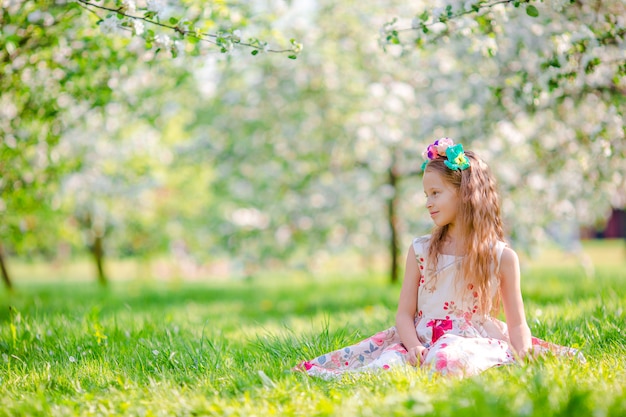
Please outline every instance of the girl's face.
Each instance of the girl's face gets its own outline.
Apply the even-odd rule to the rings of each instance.
[[[459,204],[459,199],[457,191],[452,185],[447,182],[436,172],[427,170],[424,174],[423,179],[423,185],[425,194],[427,199],[426,206],[434,223],[440,227],[448,225],[454,225],[457,215]]]

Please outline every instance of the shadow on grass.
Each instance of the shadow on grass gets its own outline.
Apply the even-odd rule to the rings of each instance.
[[[104,289],[92,283],[64,283],[32,284],[18,288],[14,294],[0,294],[0,325],[9,322],[16,313],[38,320],[44,318],[50,323],[59,318],[81,318],[89,315],[96,309],[100,318],[113,317],[132,311],[134,315],[150,317],[157,322],[169,312],[193,307],[193,314],[206,321],[214,321],[225,315],[232,315],[241,324],[253,324],[263,326],[264,323],[280,321],[288,317],[311,317],[321,313],[331,316],[361,312],[369,306],[382,306],[390,311],[395,311],[399,288],[377,280],[360,280],[352,278],[314,282],[267,281],[232,282],[216,284],[123,282]],[[534,334],[547,340],[568,345],[579,345],[593,339],[592,352],[616,346],[623,346],[622,325],[625,319],[623,310],[618,306],[625,301],[622,286],[624,275],[611,270],[599,271],[595,279],[589,279],[568,269],[553,269],[525,276],[523,280],[527,305],[539,308],[558,306],[559,312],[571,309],[571,317],[563,317],[547,322],[529,320]],[[585,313],[576,310],[586,305]],[[606,300],[616,301],[607,305]]]
[[[262,322],[287,316],[311,316],[321,312],[332,314],[360,309],[370,305],[382,305],[394,309],[400,287],[371,282],[361,282],[357,285],[350,286],[343,282],[329,282],[322,283],[303,283],[296,285],[287,283],[283,286],[240,282],[221,284],[165,284],[161,285],[132,283],[115,284],[110,288],[103,288],[91,283],[34,284],[20,288],[13,294],[0,295],[0,323],[10,320],[10,306],[22,314],[36,317],[61,315],[70,316],[83,315],[97,306],[101,315],[114,315],[119,311],[129,311],[152,314],[187,306],[216,307],[222,308],[224,313],[236,313],[240,319]]]

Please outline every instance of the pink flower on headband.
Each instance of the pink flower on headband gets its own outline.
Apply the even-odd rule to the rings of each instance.
[[[427,149],[426,150],[426,157],[431,160],[436,159],[439,155],[436,143],[432,143],[434,144],[429,145]]]
[[[454,143],[452,139],[445,137],[447,138],[442,138],[436,141],[433,145],[436,145],[437,151],[439,155],[444,156],[446,153],[446,149],[454,145]]]
[[[447,138],[442,138],[437,140],[426,148],[422,155],[424,159],[431,160],[437,159],[439,157],[446,158],[446,149],[454,144],[452,139],[445,137]]]
[[[452,139],[445,137],[437,140],[426,148],[422,155],[425,160],[422,165],[422,172],[427,167],[428,162],[440,158],[445,159],[444,163],[450,170],[464,170],[470,167],[470,163],[463,150],[463,147],[460,143],[455,145]]]

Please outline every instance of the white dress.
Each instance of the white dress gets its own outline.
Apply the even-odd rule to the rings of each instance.
[[[514,363],[515,359],[509,341],[506,324],[498,319],[478,313],[477,292],[473,291],[472,284],[463,284],[456,277],[462,258],[450,255],[440,255],[437,268],[438,272],[436,280],[424,278],[429,236],[423,236],[413,240],[413,245],[420,271],[418,286],[418,305],[416,310],[415,327],[420,342],[429,349],[421,368],[447,375],[468,376],[477,374],[491,367]],[[390,327],[356,344],[320,356],[312,360],[302,362],[294,368],[313,376],[319,376],[326,379],[340,376],[347,372],[358,372],[389,368],[398,365],[409,366],[406,358],[407,352],[395,327]],[[537,353],[549,352],[585,360],[581,353],[574,349],[554,344],[532,337],[533,350]],[[492,272],[492,296],[498,290],[497,271]],[[503,242],[496,242],[498,260],[507,244]]]

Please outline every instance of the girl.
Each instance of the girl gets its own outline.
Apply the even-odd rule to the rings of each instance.
[[[414,239],[408,251],[405,273],[396,316],[396,325],[356,344],[299,364],[296,369],[313,376],[331,378],[350,372],[389,368],[395,365],[408,364],[446,375],[468,376],[477,374],[491,367],[514,363],[524,357],[549,351],[559,355],[575,356],[584,361],[582,355],[574,349],[556,345],[532,337],[525,318],[521,292],[519,262],[516,253],[504,243],[499,201],[494,180],[486,164],[472,152],[464,152],[463,146],[443,137],[427,147],[425,154],[423,185],[427,200],[426,207],[435,225],[432,234]],[[504,308],[507,324],[495,318],[501,304]]]

